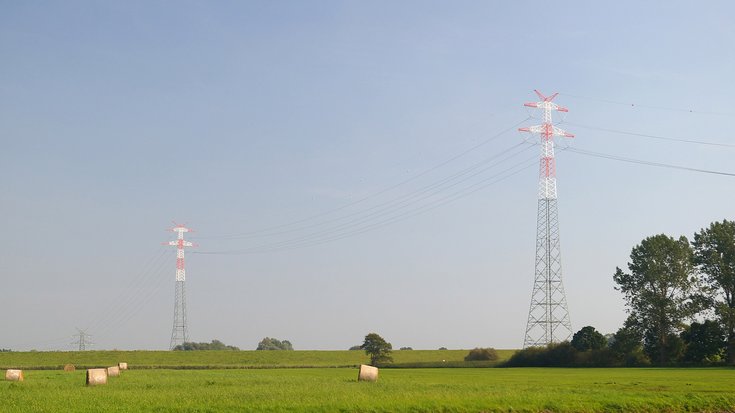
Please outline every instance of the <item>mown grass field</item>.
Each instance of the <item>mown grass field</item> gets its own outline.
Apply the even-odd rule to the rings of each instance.
[[[285,367],[350,367],[369,362],[369,359],[363,351],[348,351],[163,351],[96,351],[74,352],[0,352],[0,368],[59,369],[66,364],[73,364],[79,367],[102,367],[115,365],[119,362],[126,362],[133,368],[141,369],[146,368],[262,368]],[[414,367],[437,366],[455,367],[464,365],[463,358],[467,355],[469,350],[406,350],[393,352],[394,363],[399,367]],[[513,354],[514,350],[498,350],[500,361],[505,360]]]
[[[27,371],[25,382],[0,382],[0,412],[216,412],[266,411],[271,412],[531,412],[551,411],[568,412],[669,412],[702,411],[714,412],[735,411],[735,369],[545,369],[529,368],[381,369],[378,383],[357,382],[355,368],[179,370],[167,369],[126,371],[119,377],[112,377],[106,386],[84,387],[84,371],[69,372],[44,370]]]

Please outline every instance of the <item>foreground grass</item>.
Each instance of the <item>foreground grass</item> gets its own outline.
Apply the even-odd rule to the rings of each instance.
[[[90,388],[84,386],[84,372],[29,371],[23,383],[0,382],[0,410],[10,412],[170,412],[225,412],[248,411],[297,412],[476,412],[505,411],[537,412],[546,411],[573,412],[735,411],[735,370],[727,369],[382,369],[378,383],[356,382],[356,369],[313,368],[309,369],[196,370],[131,370],[116,378],[110,378],[109,385]]]
[[[350,367],[369,362],[369,359],[363,351],[348,351],[163,351],[96,351],[74,352],[0,352],[0,368],[53,369],[60,369],[66,364],[73,364],[79,367],[101,367],[115,365],[119,362],[126,362],[133,368],[261,368],[284,367]],[[409,366],[420,367],[441,366],[454,367],[463,365],[463,358],[468,354],[468,350],[411,350],[393,352],[394,361],[397,366]],[[514,350],[498,350],[501,361],[507,359],[513,354]]]

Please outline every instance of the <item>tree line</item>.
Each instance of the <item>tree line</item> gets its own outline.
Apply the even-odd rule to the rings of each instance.
[[[532,348],[523,350],[511,358],[509,365],[668,365],[678,363],[710,364],[717,363],[735,364],[735,221],[715,222],[695,233],[691,242],[684,235],[676,238],[663,234],[648,237],[632,248],[627,272],[617,267],[613,276],[616,287],[624,296],[628,316],[623,326],[615,333],[606,338],[590,326],[577,332],[571,342],[551,345],[546,348]]]
[[[211,343],[203,342],[186,342],[173,348],[174,351],[187,351],[210,350],[225,350],[240,351],[240,348],[235,346],[227,345],[217,339],[211,341]],[[291,342],[287,340],[282,341],[274,338],[264,337],[258,344],[256,350],[294,350]]]

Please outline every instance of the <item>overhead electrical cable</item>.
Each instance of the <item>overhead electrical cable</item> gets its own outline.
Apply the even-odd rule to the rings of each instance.
[[[214,254],[231,255],[278,251],[316,245],[360,234],[407,218],[436,208],[449,202],[454,201],[495,183],[507,178],[536,163],[536,155],[512,166],[500,172],[441,198],[416,207],[407,211],[399,212],[409,206],[415,205],[417,202],[402,205],[398,208],[369,218],[363,217],[362,219],[298,238],[240,249],[224,251],[198,251],[197,254]],[[471,178],[467,178],[459,182],[455,182],[441,190],[443,190],[454,186]],[[421,198],[417,201],[424,200],[439,193],[435,192]],[[530,159],[534,160],[532,164],[526,165]]]
[[[724,147],[735,147],[735,144],[700,140],[684,138],[672,137],[639,133],[605,128],[597,127],[581,124],[570,122],[565,122],[566,124],[587,129],[620,134],[655,139],[659,140],[670,141],[694,144]]]
[[[432,190],[439,189],[456,181],[463,182],[461,179],[466,176],[472,177],[494,167],[497,163],[490,163],[493,161],[510,152],[510,155],[500,160],[499,164],[518,155],[529,148],[522,148],[525,143],[521,142],[507,149],[500,152],[436,182],[422,187],[414,191],[410,192],[366,208],[325,220],[320,220],[291,228],[255,235],[237,237],[233,237],[228,239],[244,239],[259,238],[282,235],[298,232],[315,228],[322,228],[327,225],[335,223],[356,217],[360,218],[369,217],[386,210],[410,201],[415,198]]]
[[[299,241],[332,232],[370,220],[380,219],[387,214],[394,214],[396,210],[403,209],[430,197],[443,190],[468,180],[480,173],[490,169],[497,165],[514,157],[528,149],[527,147],[519,151],[504,158],[489,166],[477,171],[468,177],[463,177],[468,170],[473,170],[477,165],[471,167],[439,182],[422,187],[417,190],[364,210],[359,211],[350,215],[350,217],[356,217],[347,222],[338,223],[333,225],[320,228],[305,235],[299,236],[283,241],[276,241],[261,245],[274,246],[289,242],[293,242],[295,239]],[[524,144],[520,143],[509,149],[516,148]],[[496,159],[498,155],[491,157]],[[194,253],[202,253],[200,250]],[[487,161],[482,161],[481,164]],[[462,179],[455,179],[458,177]]]
[[[172,255],[167,249],[162,248],[146,259],[140,269],[132,273],[136,275],[127,283],[131,288],[124,293],[114,295],[115,298],[106,306],[104,310],[95,314],[95,318],[84,331],[94,331],[94,336],[99,337],[97,333],[119,325],[118,320],[119,314],[128,310],[132,307],[137,307],[141,297],[145,291],[150,289],[146,283],[152,278],[157,278],[151,276],[160,272],[162,267],[165,262],[164,257]],[[67,348],[69,336],[66,337],[47,341],[46,342],[26,343],[15,345],[18,347],[27,347],[31,345],[37,347],[41,344],[45,344],[47,348],[49,344],[57,344],[56,349]]]
[[[165,262],[165,257],[171,255],[170,251],[166,248],[160,247],[143,265],[140,270],[130,273],[134,276],[125,284],[128,288],[126,293],[115,295],[115,299],[106,306],[104,310],[95,314],[95,318],[88,326],[85,330],[93,332],[97,335],[96,329],[103,325],[110,324],[112,316],[124,309],[140,295],[147,287],[146,283],[151,279],[151,275],[156,273],[162,266]]]
[[[249,236],[267,233],[307,222],[338,212],[376,197],[414,181],[472,152],[497,139],[508,132],[516,130],[517,127],[531,118],[527,117],[510,126],[455,155],[435,165],[424,170],[416,175],[361,198],[338,207],[325,211],[300,219],[282,224],[247,232],[232,234],[192,237],[192,239],[223,239],[249,237]]]
[[[503,177],[498,174],[490,178],[497,178],[476,187],[469,191],[459,191],[451,195],[444,198],[438,202],[420,207],[414,209],[378,222],[369,224],[357,229],[347,232],[316,240],[313,240],[307,243],[294,244],[270,249],[255,249],[239,253],[257,253],[290,250],[318,245],[358,235],[390,225],[435,209],[449,203],[465,197],[486,187],[506,179],[538,163],[535,155],[530,164],[520,165],[516,165],[508,169],[517,169]]]
[[[133,317],[142,311],[147,303],[158,300],[153,300],[163,289],[166,280],[169,280],[173,277],[166,276],[171,274],[168,266],[162,266],[155,271],[155,273],[151,274],[151,278],[155,283],[151,286],[147,286],[146,289],[139,294],[136,294],[135,300],[131,302],[119,312],[115,314],[113,318],[100,329],[96,334],[98,341],[108,333],[111,328],[118,328],[123,326]]]
[[[265,252],[282,251],[286,249],[294,249],[314,246],[358,235],[390,225],[436,209],[444,205],[461,199],[487,187],[509,178],[529,168],[538,164],[538,160],[535,154],[529,162],[521,163],[507,169],[502,172],[482,181],[483,185],[473,185],[471,190],[464,190],[458,191],[444,198],[437,202],[414,209],[382,221],[368,225],[358,230],[307,244],[298,245],[287,248],[281,248],[276,250],[258,251],[256,252]],[[503,176],[498,176],[513,169],[514,171]]]
[[[735,173],[703,169],[670,164],[623,157],[599,152],[590,151],[569,147],[561,150],[578,154],[595,157],[613,160],[656,167],[675,169],[701,173],[729,176],[735,176]]]
[[[400,202],[385,206],[379,210],[345,223],[308,234],[299,238],[282,241],[265,245],[269,248],[278,247],[296,242],[307,242],[320,237],[329,236],[334,233],[349,231],[353,228],[363,225],[369,225],[373,221],[384,219],[384,217],[394,215],[405,209],[409,208],[424,201],[431,203],[430,199],[438,195],[443,191],[458,185],[492,168],[486,168],[466,178],[452,182],[439,188],[434,188],[430,191],[421,190],[417,191],[409,198]],[[504,158],[493,166],[498,165],[503,162],[510,159],[514,156]],[[421,209],[420,205],[417,209]]]

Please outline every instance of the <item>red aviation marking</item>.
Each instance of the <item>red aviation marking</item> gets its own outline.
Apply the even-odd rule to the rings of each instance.
[[[553,128],[551,124],[547,123],[546,123],[542,126],[544,126],[544,130],[543,134],[544,136],[547,140],[553,137]]]
[[[182,270],[184,269],[184,258],[177,258],[177,263],[176,261],[177,269]]]
[[[544,157],[542,158],[544,169],[544,174],[546,178],[554,177],[555,175],[555,158],[551,157]]]

